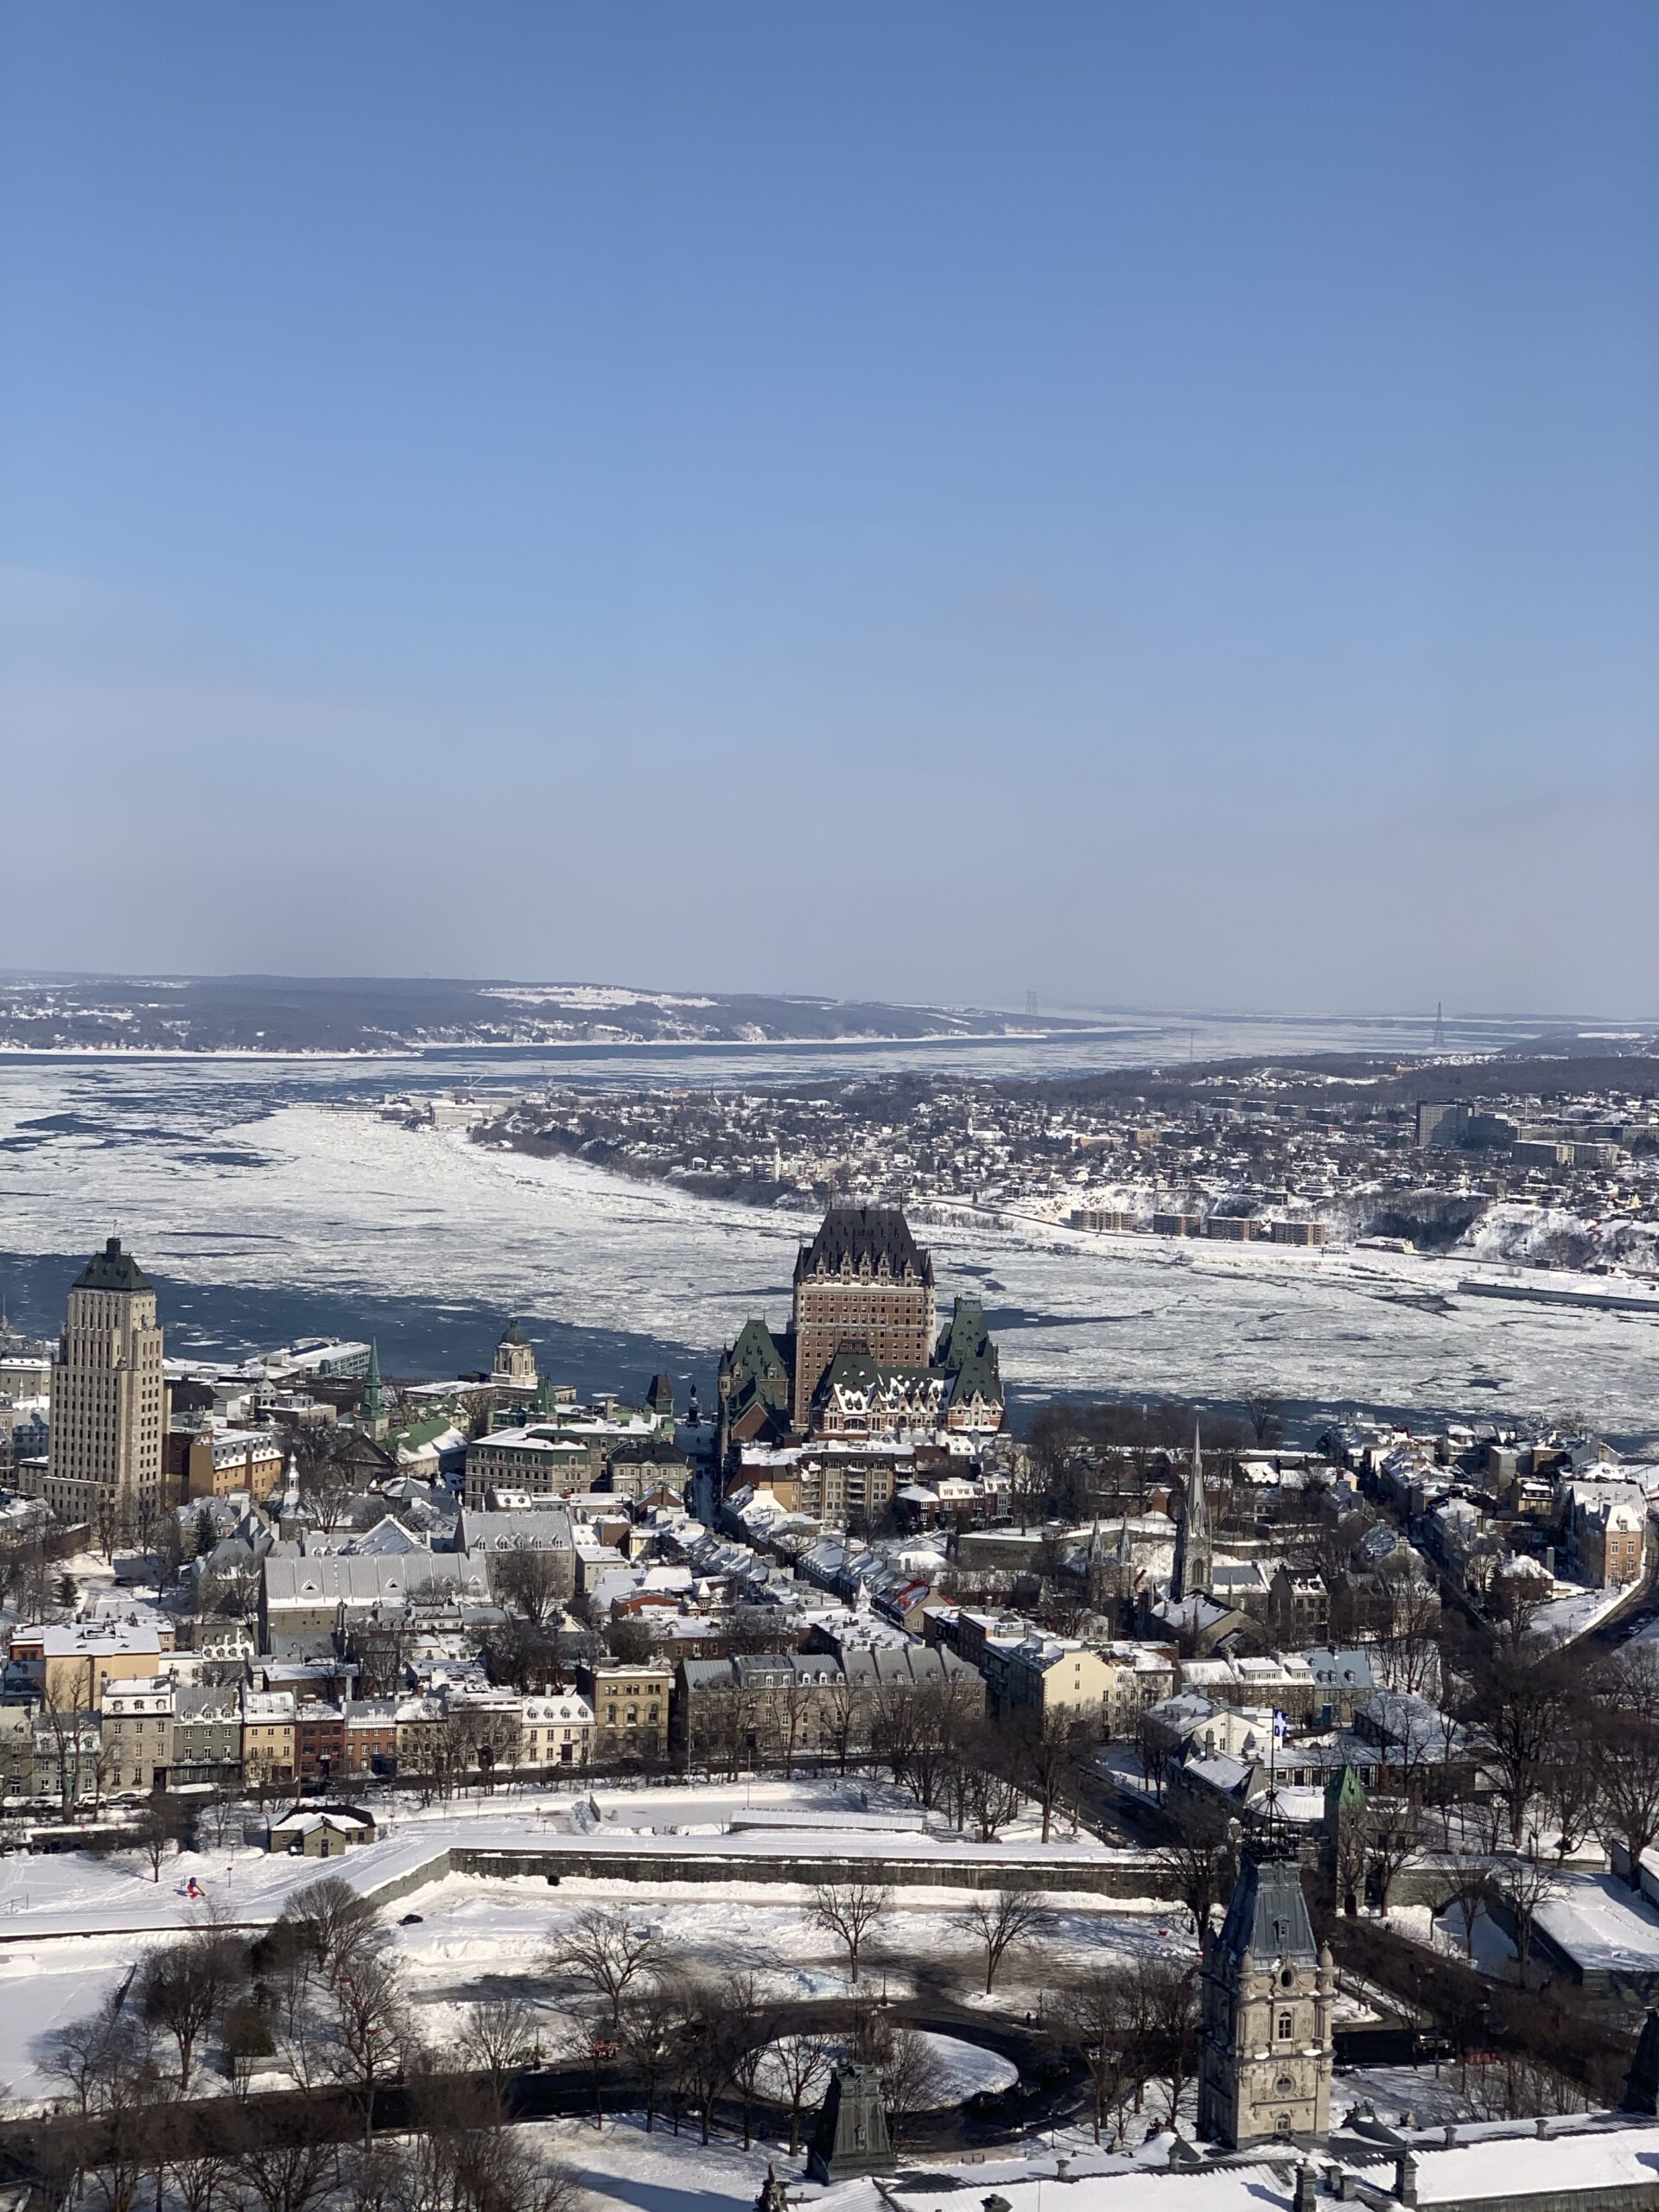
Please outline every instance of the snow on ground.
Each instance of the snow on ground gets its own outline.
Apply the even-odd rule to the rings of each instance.
[[[1439,1947],[1468,1961],[1471,1956],[1470,1943],[1472,1937],[1472,1963],[1480,1970],[1497,1979],[1510,1979],[1518,1954],[1513,1942],[1499,1924],[1490,1917],[1483,1906],[1471,1927],[1466,1929],[1462,1915],[1454,1904],[1441,1913],[1434,1923]]]
[[[0,1859],[0,1947],[22,1938],[181,1927],[201,1919],[204,1906],[184,1894],[193,1876],[209,1905],[229,1921],[260,1923],[275,1916],[289,1894],[325,1873],[338,1874],[371,1895],[419,1872],[450,1848],[512,1851],[568,1843],[597,1853],[630,1853],[669,1864],[681,1855],[798,1863],[805,1886],[822,1878],[822,1858],[895,1857],[938,1867],[937,1888],[950,1891],[952,1866],[1038,1857],[1060,1863],[1134,1861],[1144,1855],[1114,1851],[1089,1839],[1057,1835],[1044,1847],[1033,1822],[1013,1827],[1001,1842],[987,1845],[954,1834],[815,1827],[814,1814],[867,1806],[874,1816],[910,1802],[880,1783],[849,1783],[828,1777],[628,1789],[505,1792],[421,1808],[404,1800],[376,1808],[383,1826],[376,1840],[324,1866],[242,1846],[184,1853],[165,1862],[158,1882],[138,1853],[13,1855]],[[731,1821],[755,1805],[798,1815],[798,1825],[728,1832]],[[749,1886],[776,1901],[790,1889],[758,1881]],[[709,1895],[709,1885],[688,1885],[690,1895]],[[626,1892],[640,1895],[640,1885],[623,1883]],[[1166,1910],[1148,1900],[1144,1911]]]
[[[734,1970],[756,1974],[767,1996],[799,2001],[846,1993],[845,1966],[835,1941],[811,1923],[809,1909],[826,1843],[927,1857],[931,1880],[895,1889],[891,1912],[867,1947],[867,1976],[897,1998],[915,1991],[918,1961],[975,1988],[983,1961],[964,1916],[970,1895],[950,1882],[955,1866],[1007,1855],[1010,1847],[906,1834],[814,1830],[813,1816],[868,1798],[873,1818],[901,1797],[881,1785],[807,1779],[606,1790],[597,1798],[544,1790],[508,1811],[503,1796],[423,1808],[402,1805],[378,1841],[324,1865],[242,1846],[180,1854],[164,1864],[159,1882],[137,1853],[0,1858],[0,2079],[25,2098],[42,2095],[34,2045],[41,2026],[92,2010],[149,1942],[215,1915],[232,1926],[264,1925],[298,1891],[323,1876],[340,1876],[372,1896],[433,1867],[433,1877],[386,1904],[387,1943],[402,1962],[435,2041],[454,2032],[466,2005],[512,1990],[544,2012],[550,2045],[562,2032],[565,2012],[549,1963],[557,1937],[584,1909],[625,1903],[636,1923],[655,1928],[675,1968],[715,1977]],[[1053,1972],[1102,1959],[1191,1955],[1191,1941],[1166,1903],[1050,1891],[1044,1940],[1010,1952],[999,1979],[998,2005],[1033,2010]],[[663,1881],[566,1876],[553,1888],[539,1875],[501,1878],[448,1872],[437,1863],[450,1847],[517,1850],[575,1836],[576,1804],[599,1808],[584,1848],[643,1853],[663,1862]],[[790,1861],[798,1880],[675,1880],[675,1855],[713,1852]],[[759,1803],[799,1815],[799,1828],[722,1834],[733,1816]],[[1058,1862],[1108,1854],[1092,1844],[1056,1839],[1046,1853]],[[32,1993],[28,2012],[5,1998],[26,1981]],[[1042,1849],[1028,1838],[1012,1846],[1027,1860]]]
[[[1013,2087],[1019,2078],[1019,2068],[999,2054],[955,2037],[925,2031],[921,2037],[940,2065],[941,2076],[938,2089],[924,2109],[944,2109],[962,2102],[976,2093],[1001,2091]],[[759,2087],[763,2098],[788,2106],[790,2093],[787,2081],[769,2054],[762,2067]],[[847,2055],[843,2046],[832,2046],[830,2055],[835,2057]]]
[[[1586,1970],[1659,1973],[1659,1910],[1612,1874],[1568,1872],[1562,1876],[1535,1914],[1535,1923]]]
[[[578,1913],[597,1904],[626,1903],[633,1927],[654,1929],[676,1969],[713,1976],[732,1972],[753,1973],[768,1998],[802,2000],[847,1994],[844,1958],[835,1941],[811,1923],[806,1889],[790,1899],[772,1885],[737,1885],[672,1889],[566,1880],[554,1891],[533,1878],[485,1881],[454,1875],[414,1901],[423,1915],[418,1925],[394,1927],[390,1936],[420,2001],[463,2004],[500,1993],[509,1985],[527,1997],[550,1993],[550,1954]],[[999,1977],[995,2009],[1023,2011],[1057,1973],[1109,1960],[1126,1962],[1147,1956],[1192,1957],[1192,1940],[1166,1917],[1059,1899],[1041,1939],[1010,1950]],[[867,1944],[861,1978],[893,1998],[912,1994],[920,1962],[976,1986],[983,1955],[965,1921],[962,1892],[905,1890]]]
[[[116,1217],[146,1263],[185,1281],[245,1287],[270,1282],[272,1268],[349,1303],[354,1293],[494,1303],[499,1309],[708,1347],[727,1341],[751,1311],[782,1312],[804,1216],[762,1211],[607,1175],[579,1162],[538,1160],[321,1107],[329,1083],[305,1066],[244,1069],[14,1062],[0,1068],[0,1135],[24,1133],[26,1147],[0,1157],[9,1249],[72,1253],[86,1245],[87,1221]],[[1593,1371],[1598,1418],[1617,1431],[1649,1427],[1654,1324],[1646,1317],[1456,1296],[1460,1262],[1409,1255],[1102,1238],[1033,1222],[999,1227],[989,1218],[928,1230],[943,1293],[982,1289],[1016,1316],[1001,1329],[1005,1374],[1024,1386],[1085,1388],[1108,1376],[1119,1389],[1236,1394],[1268,1367],[1286,1395],[1317,1402],[1452,1407],[1577,1403]],[[492,1070],[498,1090],[520,1071]]]
[[[1557,1642],[1571,1641],[1585,1635],[1630,1595],[1628,1587],[1617,1586],[1608,1589],[1576,1588],[1542,1605],[1529,1618],[1531,1633]]]
[[[112,1936],[54,1944],[38,1949],[0,1949],[0,2105],[10,2108],[37,2104],[64,2093],[63,2084],[52,2082],[41,2064],[40,2042],[53,2031],[94,2012],[126,1977],[134,1962],[135,1950],[131,1941]]]

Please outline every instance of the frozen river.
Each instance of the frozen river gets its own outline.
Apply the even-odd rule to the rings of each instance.
[[[437,1371],[485,1363],[501,1315],[524,1315],[551,1370],[582,1385],[637,1386],[659,1363],[711,1384],[714,1351],[752,1312],[783,1319],[796,1247],[809,1222],[615,1179],[573,1162],[538,1162],[352,1111],[391,1089],[431,1090],[467,1084],[508,1095],[551,1081],[753,1083],[874,1067],[950,1066],[978,1073],[1048,1073],[1147,1058],[1144,1036],[960,1046],[442,1056],[385,1063],[125,1058],[0,1061],[0,1293],[20,1325],[55,1332],[74,1260],[118,1231],[160,1282],[171,1344],[236,1349],[305,1332],[377,1332],[392,1371]],[[972,1288],[994,1315],[1008,1382],[1020,1389],[1229,1401],[1261,1381],[1311,1408],[1371,1405],[1423,1412],[1581,1408],[1626,1439],[1659,1430],[1655,1384],[1659,1324],[1643,1315],[1574,1312],[1458,1295],[1457,1262],[1381,1254],[1192,1245],[976,1224],[927,1229],[943,1298]],[[1328,1049],[1361,1041],[1324,1031]]]

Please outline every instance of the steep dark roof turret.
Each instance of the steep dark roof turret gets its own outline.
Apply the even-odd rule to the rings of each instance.
[[[1260,1859],[1246,1854],[1218,1941],[1220,1950],[1237,1964],[1248,1949],[1258,1970],[1285,1961],[1316,1964],[1319,1954],[1297,1865],[1294,1859],[1264,1855]]]
[[[811,1243],[803,1249],[797,1261],[796,1277],[827,1273],[838,1274],[846,1265],[856,1273],[867,1261],[874,1274],[885,1268],[894,1281],[933,1281],[932,1257],[918,1246],[902,1211],[897,1208],[837,1206],[830,1209]]]
[[[120,1292],[145,1292],[154,1287],[130,1253],[124,1252],[119,1237],[110,1236],[102,1253],[91,1256],[73,1287],[76,1289]]]
[[[990,1342],[982,1302],[976,1298],[958,1294],[955,1299],[950,1319],[940,1333],[935,1351],[935,1364],[948,1370],[957,1369],[984,1351]]]

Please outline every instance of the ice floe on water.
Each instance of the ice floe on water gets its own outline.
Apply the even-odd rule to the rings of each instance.
[[[335,1078],[316,1071],[32,1065],[0,1069],[0,1252],[74,1254],[118,1228],[149,1267],[180,1283],[238,1287],[285,1283],[340,1297],[344,1326],[354,1296],[486,1306],[569,1326],[643,1334],[706,1354],[754,1312],[782,1319],[804,1215],[762,1211],[611,1175],[576,1161],[541,1160],[338,1109]],[[1001,1342],[1006,1377],[1021,1388],[1228,1399],[1264,1379],[1294,1401],[1465,1412],[1583,1407],[1615,1434],[1645,1435],[1655,1424],[1653,1382],[1659,1325],[1652,1317],[1459,1296],[1457,1261],[1370,1251],[1184,1244],[980,1220],[926,1228],[944,1300],[960,1289],[983,1295]]]

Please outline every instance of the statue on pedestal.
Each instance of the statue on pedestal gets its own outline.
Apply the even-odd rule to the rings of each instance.
[[[877,2069],[868,2064],[842,2060],[833,2069],[808,2157],[808,2177],[822,2183],[852,2176],[891,2172],[894,2165]]]

